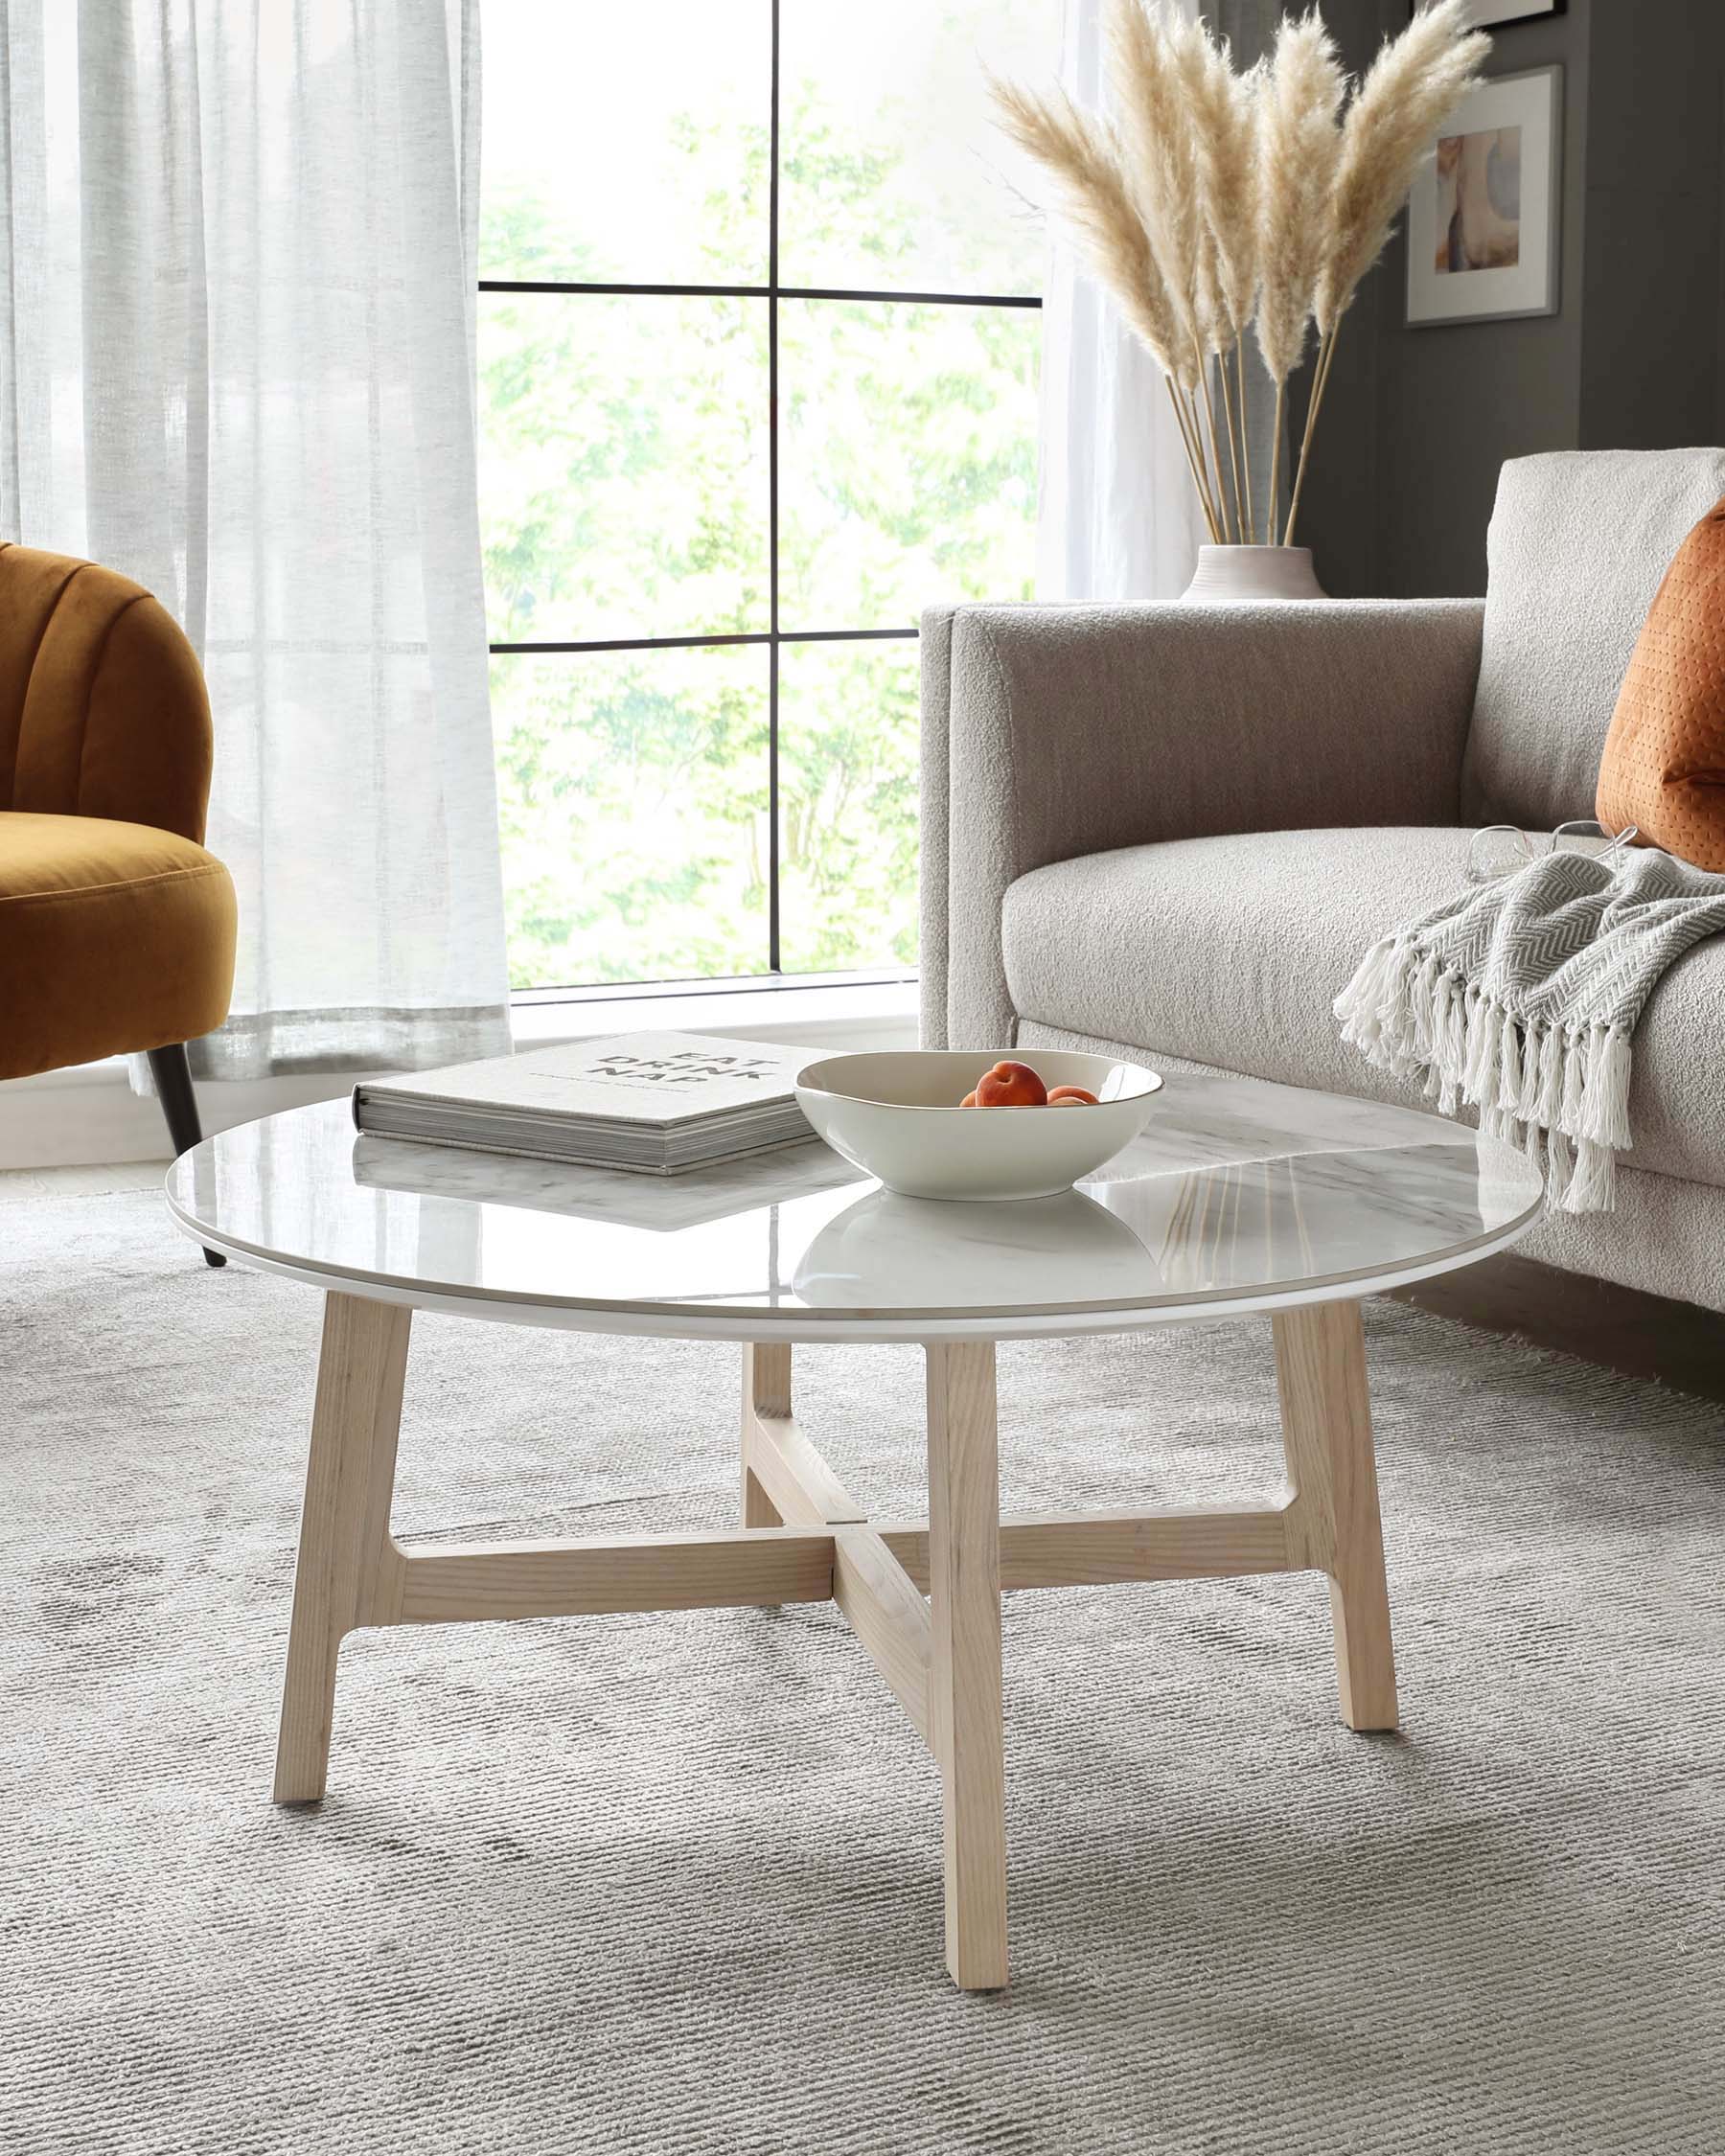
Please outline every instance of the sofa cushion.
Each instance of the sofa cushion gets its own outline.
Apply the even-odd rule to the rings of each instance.
[[[233,885],[223,863],[191,840],[150,826],[87,816],[0,812],[0,1079],[199,1038],[220,1023],[227,1011],[235,960],[236,912]]]
[[[1003,955],[1013,1008],[1022,1020],[1290,1084],[1417,1105],[1418,1089],[1375,1070],[1341,1040],[1331,1005],[1371,942],[1458,891],[1463,880],[1469,834],[1461,830],[1379,826],[1190,839],[1097,854],[1038,869],[1010,886],[1003,907]],[[1664,976],[1636,1031],[1631,1113],[1634,1165],[1725,1186],[1725,1072],[1717,1049],[1725,1035],[1725,937],[1699,944]]]
[[[1482,662],[1462,778],[1461,816],[1468,821],[1513,821],[1540,831],[1571,819],[1591,818],[1603,745],[1622,678],[1655,592],[1686,535],[1725,492],[1725,448],[1565,452],[1512,460],[1503,468],[1487,539],[1488,573]]]
[[[1634,824],[1642,839],[1707,871],[1725,871],[1725,501],[1719,502],[1690,533],[1666,574],[1633,654],[1605,744],[1595,807],[1601,825],[1614,833]]]

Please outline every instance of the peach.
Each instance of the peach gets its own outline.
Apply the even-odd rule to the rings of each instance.
[[[1099,1105],[1098,1096],[1085,1089],[1074,1086],[1060,1086],[1052,1089],[1047,1097],[1049,1106],[1071,1105]]]
[[[966,1109],[974,1108],[978,1105],[976,1091],[972,1090],[964,1098],[959,1105]]]
[[[1037,1073],[1028,1065],[1004,1059],[998,1063],[979,1079],[976,1090],[978,1105],[983,1108],[1043,1106],[1047,1100],[1046,1089]]]

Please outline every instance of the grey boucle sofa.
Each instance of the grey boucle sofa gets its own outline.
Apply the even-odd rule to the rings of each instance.
[[[1502,820],[1538,831],[1591,814],[1599,753],[1623,671],[1660,576],[1689,529],[1725,493],[1725,449],[1543,455],[1505,466],[1488,540],[1488,596],[1482,601],[1351,602],[1217,609],[1171,606],[963,607],[923,618],[923,1036],[925,1045],[1103,1047],[1183,1067],[1421,1106],[1416,1089],[1371,1068],[1341,1041],[1330,1005],[1370,941],[1460,887],[1471,829]],[[1524,1248],[1552,1264],[1725,1309],[1725,938],[1694,949],[1661,982],[1635,1035],[1634,1142],[1613,1214],[1550,1219]]]

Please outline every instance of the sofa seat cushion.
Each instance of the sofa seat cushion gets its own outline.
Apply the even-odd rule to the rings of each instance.
[[[1010,885],[1003,905],[1003,959],[1013,1008],[1022,1020],[1289,1084],[1418,1105],[1418,1089],[1375,1070],[1341,1040],[1331,1005],[1369,945],[1461,888],[1470,833],[1459,829],[1383,828],[1313,830],[1190,839],[1095,854],[1038,869]],[[1725,937],[1701,943],[1668,972],[1648,1002],[1636,1035],[1631,1110],[1634,1165],[1725,1186]]]
[[[151,826],[79,815],[0,813],[0,1078],[14,1077],[196,1038],[216,1027],[226,1014],[235,958],[236,918],[233,885],[224,865],[198,844]]]

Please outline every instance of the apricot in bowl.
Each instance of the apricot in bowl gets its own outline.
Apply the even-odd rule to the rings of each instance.
[[[1001,1060],[982,1076],[973,1090],[966,1093],[959,1105],[964,1108],[1030,1107],[1082,1105],[1100,1106],[1098,1095],[1085,1087],[1065,1083],[1047,1089],[1034,1067],[1019,1061]]]
[[[1039,1107],[1047,1104],[1048,1089],[1035,1069],[1023,1062],[1002,1060],[998,1062],[978,1080],[973,1096],[978,1107]]]

